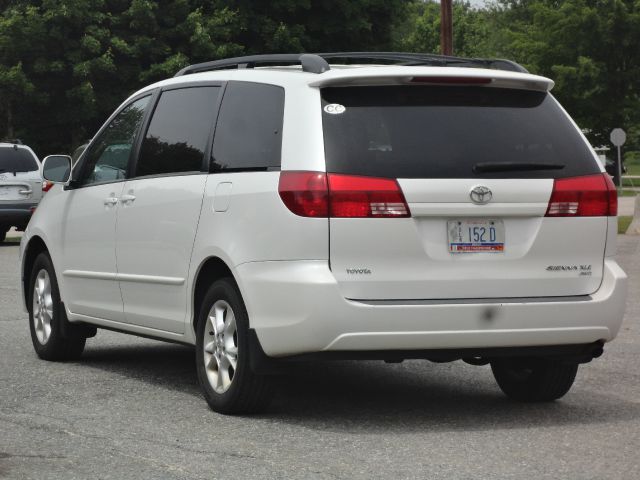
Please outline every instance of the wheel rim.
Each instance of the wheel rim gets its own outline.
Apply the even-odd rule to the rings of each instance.
[[[208,313],[204,332],[204,340],[203,345],[205,370],[210,384],[216,393],[222,394],[229,389],[233,381],[236,371],[238,352],[236,318],[231,306],[225,300],[218,300],[212,307]]]
[[[49,339],[51,332],[51,323],[53,316],[53,301],[51,291],[51,283],[49,275],[47,271],[43,269],[38,272],[36,278],[33,293],[33,320],[35,328],[36,337],[41,344],[45,344]]]

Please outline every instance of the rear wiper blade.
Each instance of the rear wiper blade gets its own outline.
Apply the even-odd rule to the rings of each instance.
[[[543,170],[559,170],[565,168],[566,164],[556,163],[537,163],[515,162],[483,162],[473,165],[473,173],[486,172],[524,171]]]

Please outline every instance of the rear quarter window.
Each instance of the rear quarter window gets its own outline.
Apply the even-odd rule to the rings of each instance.
[[[378,86],[374,87],[335,87],[322,89],[323,124],[327,172],[398,178],[558,178],[592,174],[600,171],[591,151],[554,99],[548,93],[522,90],[478,87],[421,86]],[[476,171],[477,164],[515,163],[537,167],[552,164],[555,168],[537,168],[502,171]]]
[[[279,169],[281,163],[281,152],[284,109],[284,89],[278,86],[248,82],[229,82],[225,91],[216,128],[212,153],[211,172]]]

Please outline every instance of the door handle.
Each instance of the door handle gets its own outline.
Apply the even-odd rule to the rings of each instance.
[[[113,206],[117,204],[118,202],[118,198],[111,196],[113,197],[108,197],[104,199],[104,205],[107,206]]]
[[[120,197],[120,199],[121,203],[126,204],[133,202],[137,198],[133,195],[129,194],[125,194]]]

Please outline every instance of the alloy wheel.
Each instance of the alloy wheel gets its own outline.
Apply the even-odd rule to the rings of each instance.
[[[33,306],[33,320],[35,328],[36,337],[41,344],[46,344],[51,334],[51,323],[53,316],[53,302],[51,290],[51,281],[48,273],[45,269],[41,269],[36,276],[33,294]]]
[[[204,333],[203,345],[205,370],[210,384],[217,394],[222,394],[229,389],[233,381],[237,367],[238,349],[236,317],[231,307],[225,300],[217,300],[208,313]]]

